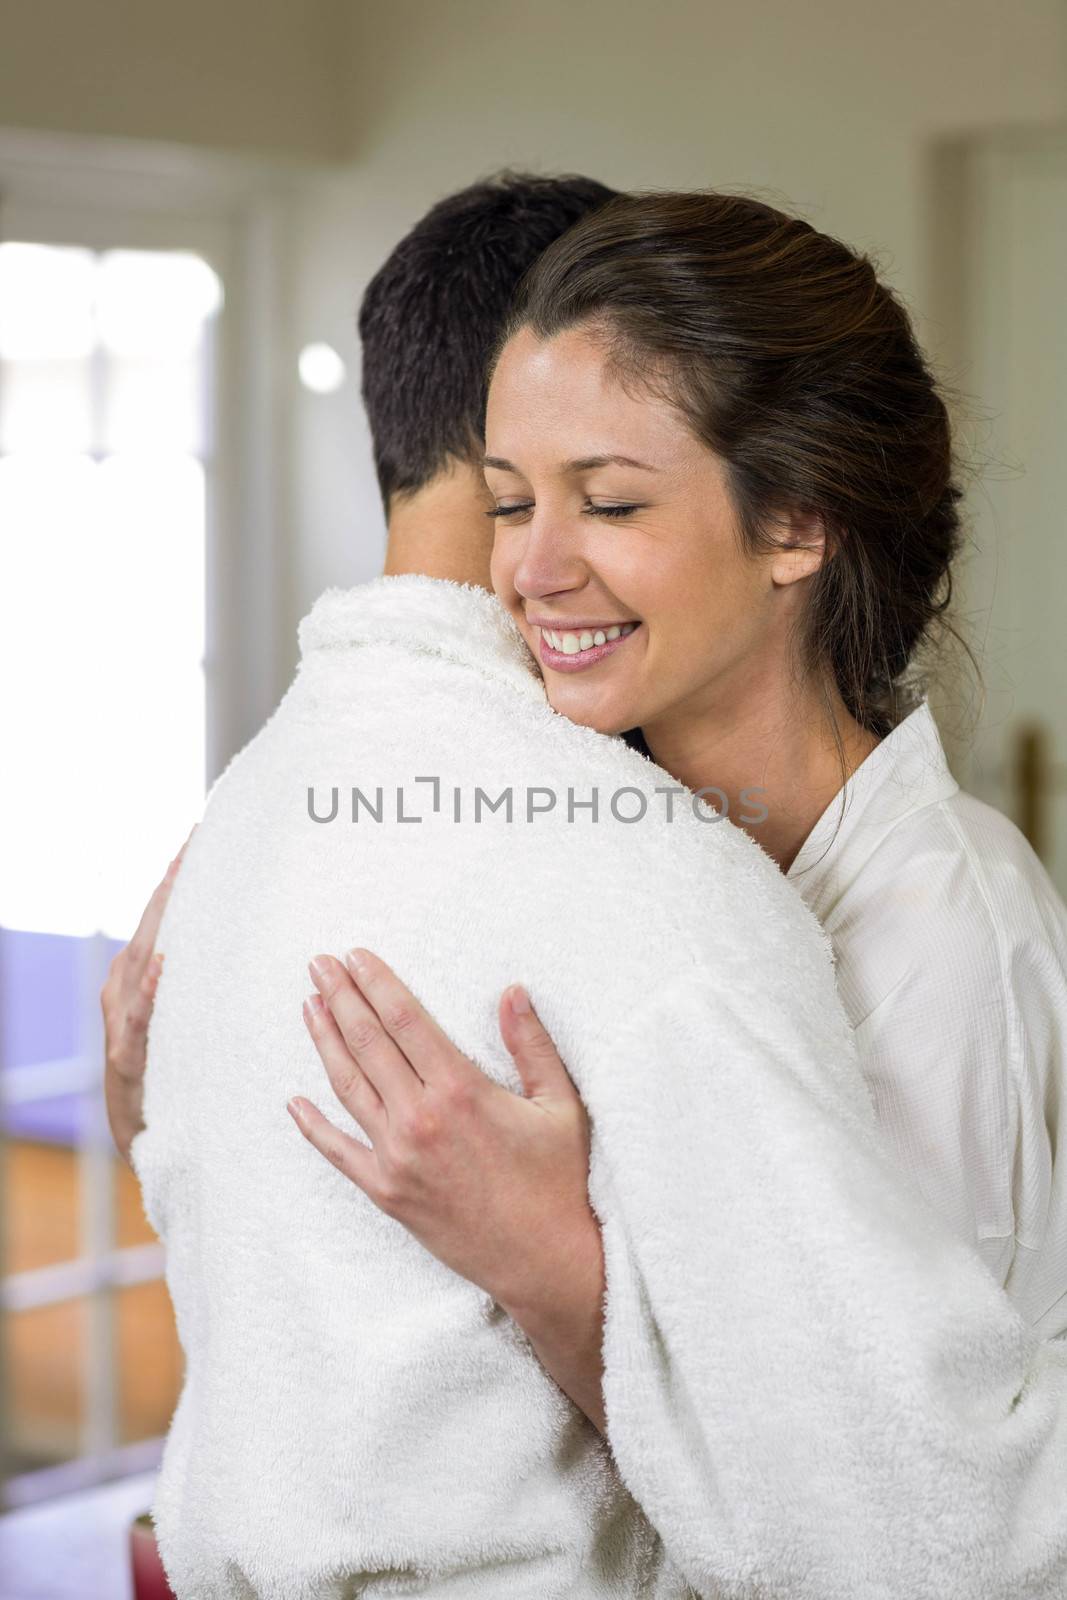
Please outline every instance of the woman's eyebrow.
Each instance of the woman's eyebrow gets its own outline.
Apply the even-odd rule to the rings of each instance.
[[[661,469],[623,455],[614,454],[581,458],[564,463],[562,470],[568,473],[587,471],[612,464],[655,472]],[[484,456],[482,463],[483,468],[491,468],[518,474],[518,469],[511,462],[503,458]]]
[[[620,454],[593,456],[573,460],[565,464],[564,470],[568,472],[576,472],[587,471],[611,464],[655,472],[659,469],[651,465]]]

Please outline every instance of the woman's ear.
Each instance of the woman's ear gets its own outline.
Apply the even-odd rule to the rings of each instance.
[[[785,525],[785,532],[778,549],[771,558],[771,581],[778,586],[788,586],[817,572],[825,560],[833,555],[832,545],[828,548],[825,526],[821,517],[816,513],[790,513]]]

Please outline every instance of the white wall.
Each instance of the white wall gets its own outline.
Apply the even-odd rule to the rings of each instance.
[[[349,145],[346,106],[347,43],[354,7],[344,0],[111,0],[0,0],[0,126],[170,141],[237,151],[271,152],[324,159],[342,159]]]
[[[363,284],[402,232],[436,198],[505,163],[547,171],[583,171],[620,187],[757,186],[765,198],[797,208],[814,224],[880,256],[887,279],[906,297],[935,356],[940,334],[924,312],[936,273],[930,254],[928,144],[935,136],[996,123],[1045,123],[1067,115],[1067,10],[1060,0],[856,0],[751,0],[745,5],[679,0],[633,5],[620,0],[448,0],[394,0],[360,8],[349,111],[354,157],[350,170],[307,186],[301,208],[295,322],[298,339],[326,338],[355,360],[353,316]],[[293,616],[328,582],[352,583],[380,569],[382,532],[354,373],[348,388],[334,397],[299,399],[297,443],[300,541],[293,572]]]

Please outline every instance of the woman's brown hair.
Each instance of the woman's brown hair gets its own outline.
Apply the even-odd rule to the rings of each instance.
[[[782,516],[791,511],[818,514],[826,531],[826,557],[813,578],[797,641],[801,668],[831,675],[851,716],[880,737],[893,729],[918,698],[907,671],[935,623],[943,619],[952,594],[951,564],[961,544],[960,499],[948,412],[901,301],[878,278],[870,260],[809,224],[750,197],[717,191],[620,196],[571,228],[531,268],[498,347],[524,326],[545,339],[581,323],[602,339],[613,368],[626,384],[664,395],[679,408],[695,435],[723,460],[743,550],[755,555],[781,544]]]

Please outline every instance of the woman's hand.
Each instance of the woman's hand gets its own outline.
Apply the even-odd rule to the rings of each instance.
[[[586,1111],[549,1036],[520,988],[506,990],[498,1010],[502,1038],[514,1059],[526,1094],[520,1097],[493,1081],[457,1049],[388,965],[366,951],[351,951],[343,963],[329,956],[316,957],[309,969],[317,990],[304,1005],[304,1018],[337,1096],[367,1135],[372,1148],[339,1129],[304,1099],[290,1102],[290,1110],[306,1138],[388,1215],[399,1221],[440,1261],[487,1292],[525,1329],[543,1363],[570,1396],[602,1430],[601,1353],[604,1276],[599,1227],[588,1201],[589,1132]]]
[[[195,829],[195,825],[150,898],[132,939],[112,960],[100,997],[105,1029],[105,1098],[111,1134],[122,1157],[129,1163],[129,1149],[135,1135],[144,1126],[142,1112],[147,1033],[164,956],[153,953],[160,922],[184,852]]]

